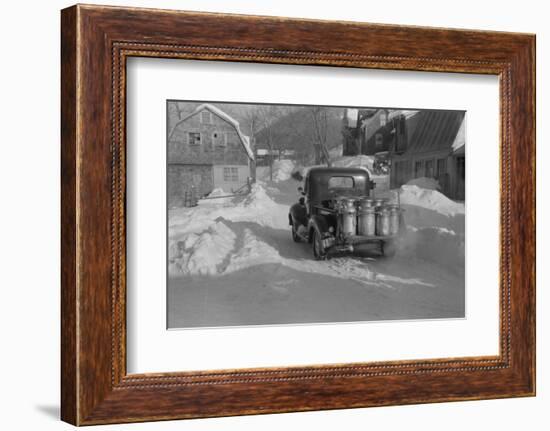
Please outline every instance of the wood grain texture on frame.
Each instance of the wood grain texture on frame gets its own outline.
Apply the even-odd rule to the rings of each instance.
[[[62,326],[61,419],[77,425],[359,407],[535,395],[535,39],[534,35],[264,17],[77,5],[62,11],[61,45],[62,49],[62,132],[61,171],[62,205]],[[126,59],[130,56],[335,66],[406,70],[493,74],[500,77],[501,216],[500,221],[500,352],[498,356],[433,359],[429,360],[254,369],[126,375],[125,195]]]

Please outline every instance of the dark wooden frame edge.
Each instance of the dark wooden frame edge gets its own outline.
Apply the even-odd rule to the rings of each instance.
[[[61,294],[61,419],[76,425],[330,409],[525,396],[535,395],[535,35],[399,26],[110,7],[77,5],[62,11],[61,42],[61,140],[62,277]],[[126,58],[137,56],[409,70],[493,74],[500,76],[501,134],[501,171],[500,354],[494,357],[441,358],[429,360],[257,369],[127,375],[125,341],[125,164],[126,142],[125,138]]]

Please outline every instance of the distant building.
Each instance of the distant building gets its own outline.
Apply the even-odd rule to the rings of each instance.
[[[424,110],[409,117],[406,122],[407,136],[406,144],[392,152],[391,163],[391,188],[399,187],[414,178],[426,177],[437,179],[441,187],[441,191],[452,199],[465,200],[465,113],[460,111]]]
[[[418,111],[379,109],[363,109],[347,108],[344,111],[343,122],[343,129],[344,139],[343,156],[368,155],[373,155],[383,152],[390,151],[403,145],[407,138],[406,124],[406,120]]]
[[[390,187],[397,188],[414,178],[425,177],[438,179],[442,192],[452,199],[463,200],[465,196],[465,140],[464,125],[465,113],[460,111],[426,110],[421,111],[378,109],[358,109],[348,108],[344,111],[343,122],[344,142],[343,155],[353,156],[362,154],[388,157],[390,161]]]
[[[386,124],[387,113],[377,109],[367,109],[345,108],[342,120],[342,132],[344,137],[343,148],[343,156],[369,155],[373,155],[376,151],[371,142],[369,147],[369,142],[376,132]],[[379,148],[379,152],[385,149]]]
[[[216,188],[220,188],[229,193],[239,190],[247,184],[248,178],[255,176],[255,168],[254,157],[249,138],[241,132],[238,122],[218,108],[210,104],[201,104],[192,113],[183,118],[169,131],[168,142],[168,207],[182,206],[186,191],[195,190],[200,197],[206,195]]]

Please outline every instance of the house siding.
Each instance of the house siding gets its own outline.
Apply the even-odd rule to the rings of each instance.
[[[175,126],[169,137],[168,146],[168,157],[170,163],[192,164],[235,165],[248,165],[248,157],[241,141],[234,126],[211,112],[211,121],[207,123],[201,122],[201,114],[203,110],[182,121]],[[189,133],[200,133],[201,139],[200,145],[193,145],[189,139]],[[214,133],[224,137],[215,139]]]
[[[167,202],[169,208],[181,207],[184,206],[185,193],[193,191],[200,197],[208,194],[214,189],[213,174],[213,169],[211,165],[175,164],[168,164],[167,185],[168,189]]]
[[[194,190],[199,197],[209,194],[214,188],[220,188],[229,193],[240,188],[245,185],[253,167],[253,163],[249,158],[238,133],[233,124],[205,108],[177,123],[169,133],[167,148],[168,158],[168,207],[178,207],[183,206],[186,192]],[[224,181],[223,167],[236,167],[238,172],[238,181]],[[200,138],[199,142],[192,138],[189,134],[199,134]]]
[[[398,155],[393,155],[392,160],[391,179],[390,183],[392,188],[397,188],[406,183],[411,179],[428,176],[437,179],[444,194],[453,199],[463,200],[465,195],[464,188],[465,186],[464,181],[457,170],[458,159],[461,158],[449,154],[449,151],[441,151],[437,152],[432,152],[416,154]],[[426,169],[426,163],[431,161],[433,170],[431,175],[427,174]],[[444,161],[444,169],[441,171],[438,170],[438,161]],[[421,163],[421,171],[417,173],[415,167],[417,163]]]
[[[441,191],[450,198],[462,200],[465,194],[465,187],[463,175],[457,168],[460,158],[453,154],[453,146],[457,141],[464,142],[464,129],[465,113],[458,111],[421,111],[406,120],[407,145],[403,152],[392,153],[391,188],[397,188],[414,178],[429,177],[437,179],[441,187]],[[440,164],[440,169],[438,169],[438,160]],[[427,168],[428,163],[431,168]]]

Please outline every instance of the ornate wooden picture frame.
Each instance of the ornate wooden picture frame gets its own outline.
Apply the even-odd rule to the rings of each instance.
[[[340,22],[78,5],[62,11],[61,41],[62,233],[61,417],[66,422],[81,425],[361,407],[524,396],[535,395],[535,35]],[[359,68],[470,73],[498,75],[500,84],[500,152],[501,156],[500,235],[500,354],[495,356],[253,369],[145,374],[126,374],[126,245],[125,221],[126,165],[126,60],[132,56],[305,65],[324,65]]]

